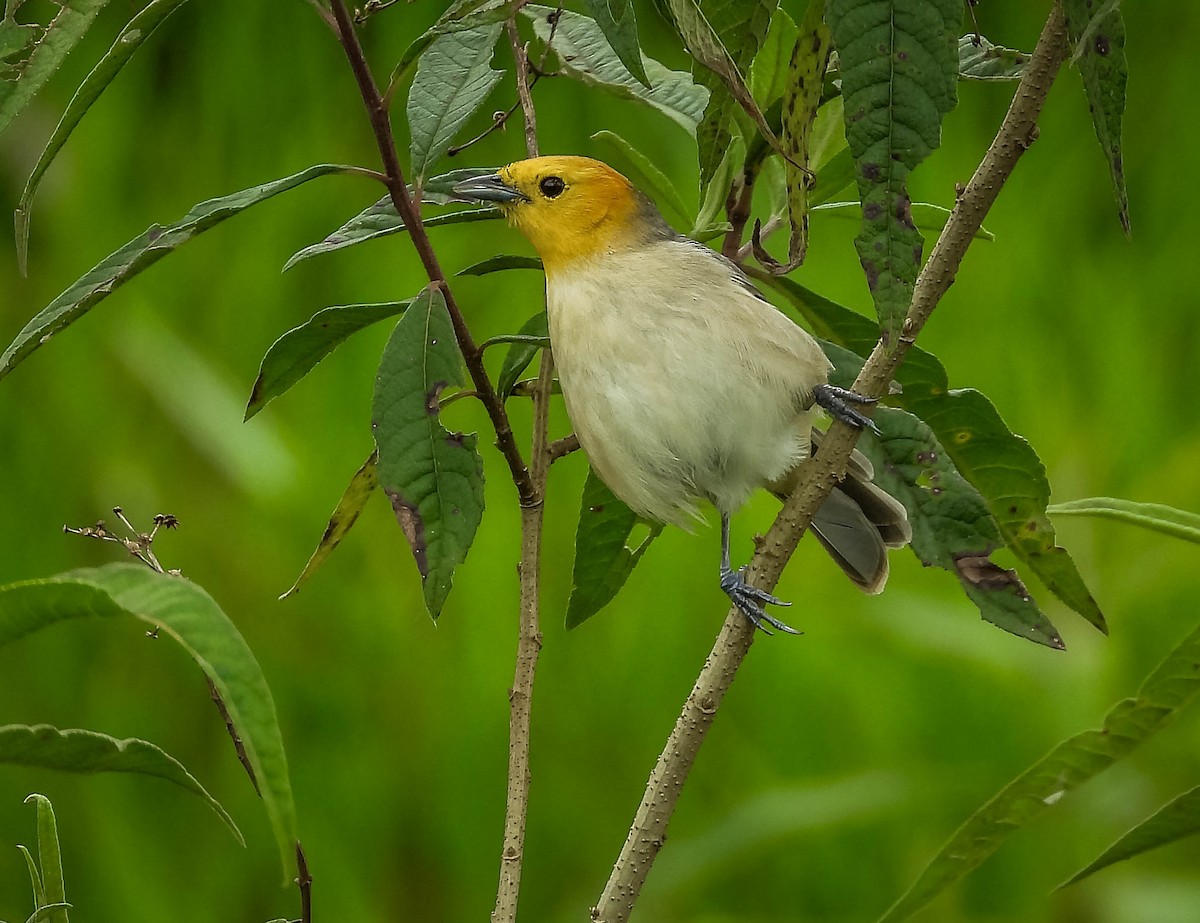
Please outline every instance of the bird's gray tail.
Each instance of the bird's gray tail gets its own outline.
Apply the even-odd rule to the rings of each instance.
[[[810,528],[823,546],[852,581],[868,594],[877,594],[884,588],[889,572],[887,549],[903,546],[911,540],[912,532],[905,509],[900,502],[873,483],[874,471],[868,459],[855,449],[848,463],[846,477],[832,492],[813,518]],[[771,490],[782,499],[791,494],[803,465],[793,469],[771,485]],[[814,429],[812,447],[815,455],[824,433]]]

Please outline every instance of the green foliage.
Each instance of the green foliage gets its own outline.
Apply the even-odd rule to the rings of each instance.
[[[288,390],[352,334],[382,320],[404,312],[413,301],[409,299],[401,302],[331,306],[318,312],[306,322],[288,331],[275,341],[264,356],[246,408],[244,419],[249,420],[268,403]]]
[[[152,0],[134,16],[122,30],[107,53],[93,69],[76,91],[28,178],[15,214],[15,231],[18,262],[24,274],[26,268],[30,212],[32,201],[42,177],[87,111],[146,40],[169,16],[188,0]],[[0,132],[5,127],[0,117]]]
[[[35,918],[39,915],[49,923],[68,923],[64,878],[56,819],[52,804],[46,796],[37,793],[27,796],[26,802],[35,804],[37,819],[38,860],[35,865],[27,849],[25,853],[33,884],[35,899]]]
[[[1014,780],[971,817],[945,845],[906,894],[881,918],[880,923],[896,923],[909,917],[993,854],[1011,834],[1025,827],[1073,790],[1127,755],[1156,732],[1200,691],[1200,627],[1190,633],[1146,680],[1135,698],[1122,700],[1107,714],[1102,729],[1085,732],[1068,739]]]
[[[575,628],[596,613],[615,597],[646,550],[663,529],[662,524],[650,524],[649,533],[632,548],[627,544],[640,519],[590,470],[583,491],[576,535],[572,590],[566,611],[566,628]]]
[[[541,347],[529,342],[514,342],[508,349],[497,379],[496,388],[501,397],[509,396],[517,382]],[[549,337],[547,316],[544,310],[528,319],[518,331],[518,336],[544,338]]]
[[[909,174],[941,144],[941,121],[957,102],[958,42],[956,33],[963,16],[963,0],[829,0],[825,13],[839,56],[848,143],[854,159],[863,211],[863,228],[855,243],[883,331],[894,339],[906,314],[921,261],[923,240],[912,221],[907,183]]]
[[[1023,52],[994,44],[981,35],[969,34],[961,37],[959,41],[959,76],[964,79],[986,81],[1009,81],[1019,79],[1029,61],[1029,55]]]
[[[132,615],[173,637],[201,668],[222,697],[233,725],[237,728],[273,830],[285,869],[291,863],[296,837],[296,820],[289,776],[273,700],[257,662],[234,625],[205,591],[184,578],[157,573],[138,564],[111,564],[103,567],[77,570],[47,579],[26,581],[0,587],[0,646],[64,620],[89,616],[110,617]],[[52,903],[63,899],[47,887],[47,900]]]
[[[1125,27],[1118,0],[1106,0],[1098,5],[1093,0],[1062,0],[1070,37],[1075,46],[1073,62],[1077,64],[1084,86],[1097,138],[1108,161],[1118,208],[1118,218],[1126,234],[1130,233],[1129,203],[1124,174],[1122,147],[1122,126],[1125,107],[1128,72],[1125,50]]]
[[[396,326],[381,357],[372,406],[372,421],[378,452],[377,476],[410,546],[424,586],[426,608],[436,620],[451,589],[454,568],[464,560],[480,522],[484,506],[482,461],[476,448],[476,435],[447,432],[440,422],[438,401],[445,387],[463,386],[464,377],[453,328],[440,289],[429,288],[416,298]]]
[[[692,220],[691,210],[685,204],[678,190],[668,177],[647,157],[621,136],[611,131],[603,130],[592,135],[592,140],[603,142],[619,153],[624,170],[640,189],[651,197],[666,216],[675,218],[681,226],[688,226]]]
[[[33,726],[21,725],[0,726],[0,763],[79,773],[122,772],[158,777],[189,791],[204,800],[229,828],[240,844],[245,845],[241,832],[226,811],[178,761],[152,743],[134,738],[120,740],[107,735],[80,729],[61,729],[42,724]]]
[[[615,54],[631,75],[648,89],[653,89],[642,58],[641,48],[637,32],[636,14],[631,0],[586,0],[586,4],[591,15]]]
[[[1046,509],[1051,515],[1088,516],[1111,519],[1162,533],[1194,543],[1200,543],[1200,515],[1161,504],[1144,503],[1115,498],[1102,497],[1081,499],[1052,505]]]
[[[0,357],[0,379],[52,337],[85,314],[117,288],[196,236],[225,220],[257,204],[318,177],[336,173],[352,172],[354,168],[322,163],[288,177],[200,203],[179,221],[166,227],[155,225],[107,257],[69,287],[26,325]]]

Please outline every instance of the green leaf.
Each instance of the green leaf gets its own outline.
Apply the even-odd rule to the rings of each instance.
[[[1110,847],[1098,858],[1060,887],[1073,884],[1112,864],[1132,858],[1142,853],[1200,833],[1200,786],[1179,796],[1142,823],[1133,828]]]
[[[1021,51],[996,45],[979,34],[968,34],[959,38],[959,78],[986,81],[1009,81],[1019,79],[1027,66],[1030,55]]]
[[[978,811],[954,834],[905,895],[884,915],[879,923],[894,923],[906,919],[975,868],[996,851],[1010,835],[1030,823],[1069,792],[1123,758],[1153,734],[1200,691],[1200,627],[1195,628],[1147,679],[1135,698],[1122,700],[1107,714],[1102,729],[1087,731],[1068,739],[1008,785]]]
[[[531,4],[522,8],[521,13],[529,18],[537,36],[544,43],[550,40],[552,16],[558,15],[558,24],[553,29],[553,48],[562,73],[623,98],[639,101],[657,110],[693,134],[704,111],[709,91],[695,83],[690,74],[670,70],[658,62],[643,55],[643,65],[652,88],[648,89],[634,77],[621,62],[594,20],[571,11]]]
[[[783,98],[782,138],[785,152],[784,165],[787,191],[790,232],[787,263],[770,270],[780,274],[791,271],[804,262],[808,243],[809,211],[811,206],[809,185],[814,123],[820,106],[825,74],[832,46],[830,31],[822,20],[823,6],[818,2],[811,2],[798,29],[798,37],[791,55],[787,83]]]
[[[67,619],[89,616],[107,617],[131,615],[172,636],[197,663],[222,696],[231,719],[242,740],[286,869],[293,860],[296,837],[296,818],[287,766],[273,699],[257,661],[230,620],[202,588],[181,577],[162,575],[138,564],[116,563],[101,567],[76,570],[45,579],[0,586],[0,645]]]
[[[248,421],[269,402],[287,391],[352,334],[379,321],[402,313],[411,304],[411,300],[374,304],[359,304],[328,307],[318,312],[306,322],[284,333],[269,349],[263,359],[243,418]]]
[[[454,568],[465,559],[481,519],[484,506],[482,461],[477,450],[475,434],[448,433],[439,420],[437,399],[446,387],[464,385],[462,362],[452,324],[440,289],[430,288],[422,292],[399,321],[384,350],[379,367],[372,408],[373,427],[379,452],[378,478],[411,547],[423,583],[426,606],[435,621],[451,589]]]
[[[438,36],[475,28],[494,23],[501,23],[511,17],[520,0],[459,0],[440,16],[433,26],[410,44],[395,67],[390,77],[387,95],[389,99],[396,88],[418,62],[421,56]]]
[[[1159,532],[1194,543],[1200,543],[1200,515],[1165,505],[1132,501],[1116,498],[1099,497],[1075,500],[1049,506],[1046,511],[1052,515],[1080,515],[1111,519]]]
[[[907,176],[940,145],[941,119],[955,106],[958,65],[957,29],[963,18],[963,0],[828,0],[827,18],[839,56],[847,138],[854,159],[864,217],[856,245],[881,325],[888,338],[895,338],[906,314],[921,261],[923,241],[911,218]]]
[[[899,409],[880,406],[873,417],[881,432],[880,438],[861,439],[859,447],[873,461],[876,483],[906,506],[913,531],[911,549],[924,564],[937,566],[954,574],[985,620],[1015,635],[1059,650],[1065,647],[1059,634],[1031,597],[1016,573],[992,562],[989,557],[1003,542],[999,531],[982,495],[963,477],[930,428],[914,415]]]
[[[378,453],[376,449],[368,458],[355,474],[341,497],[317,546],[293,586],[280,596],[280,600],[294,595],[333,551],[355,523],[366,503],[378,485],[377,472]]]
[[[688,235],[700,241],[706,232],[717,224],[717,216],[725,206],[730,188],[736,174],[741,170],[745,160],[745,145],[739,135],[731,140],[708,182],[703,188],[703,193],[694,226]]]
[[[305,259],[397,233],[406,229],[389,196],[385,196],[352,218],[324,239],[301,250],[290,257],[283,267],[284,272]],[[459,182],[496,172],[494,168],[466,168],[447,172],[427,180],[422,191],[422,202],[426,204],[443,205],[462,201],[454,196],[451,190]],[[498,208],[491,207],[460,210],[422,218],[423,225],[427,227],[494,219],[502,216]],[[415,196],[415,188],[409,185],[409,194]]]
[[[15,233],[19,268],[23,276],[26,271],[30,208],[41,178],[86,112],[154,30],[187,0],[153,0],[132,18],[118,36],[109,50],[88,75],[73,96],[26,183],[15,213]]]
[[[497,255],[471,265],[457,272],[457,276],[481,276],[500,271],[515,269],[531,269],[541,271],[543,266],[540,258],[517,255]]]
[[[782,99],[789,86],[789,71],[791,56],[796,47],[798,31],[795,23],[785,10],[777,9],[771,17],[767,33],[749,68],[747,83],[755,100],[762,111],[770,109],[772,105]]]
[[[778,141],[764,119],[743,79],[766,37],[778,0],[708,0],[702,5],[696,0],[664,0],[664,4],[686,48],[701,69],[696,73],[697,81],[708,88],[710,93],[703,120],[697,130],[698,155],[700,167],[700,189],[705,190],[710,186],[719,165],[733,138],[742,134],[735,123],[739,108],[746,112],[762,134],[778,149]],[[753,139],[741,137],[747,149]]]
[[[153,744],[139,739],[118,739],[88,730],[74,729],[63,730],[43,724],[34,726],[14,725],[0,726],[0,763],[80,773],[114,772],[134,773],[161,778],[195,794],[208,804],[228,827],[241,845],[245,845],[243,837],[232,819],[225,810],[179,762]]]
[[[25,798],[25,804],[35,803],[37,818],[38,861],[44,893],[43,901],[47,905],[61,905],[65,903],[65,886],[56,820],[51,802],[46,796],[34,793]],[[65,908],[51,912],[44,918],[52,923],[67,923],[68,917]]]
[[[1118,218],[1127,236],[1130,232],[1128,197],[1123,170],[1122,126],[1125,107],[1128,70],[1125,52],[1125,27],[1119,7],[1119,0],[1112,0],[1099,4],[1091,0],[1064,0],[1063,5],[1069,36],[1075,47],[1073,62],[1077,64],[1084,86],[1097,138],[1108,161],[1118,208]]]
[[[918,347],[911,347],[896,376],[904,391],[892,400],[928,424],[960,472],[983,495],[1007,545],[1056,596],[1100,630],[1107,632],[1105,620],[1067,551],[1056,544],[1056,533],[1046,514],[1050,490],[1043,463],[1026,440],[1010,431],[988,398],[974,389],[950,390],[945,370],[936,357]],[[756,275],[784,295],[806,319],[817,335],[867,357],[876,344],[878,328],[868,319],[785,278],[773,278]]]
[[[511,345],[506,354],[497,381],[497,391],[503,400],[509,396],[520,377],[541,348],[536,345],[518,342]],[[518,331],[519,335],[534,337],[549,337],[547,313],[543,310],[527,320]]]
[[[17,845],[18,850],[24,855],[30,877],[36,907],[43,907],[45,903],[45,893],[40,871],[35,860],[28,849],[22,845]]]
[[[46,83],[86,32],[108,0],[58,0],[53,18],[44,30],[39,28],[36,41],[27,57],[14,66],[0,69],[0,134]],[[22,49],[27,47],[31,32],[27,28],[20,37]],[[13,44],[19,37],[10,30],[8,42]],[[5,20],[12,22],[10,14]]]
[[[619,10],[613,8],[617,0],[586,0],[587,8],[615,54],[632,76],[648,89],[653,88],[645,69],[638,37],[636,18],[632,2],[618,3]]]
[[[65,902],[44,905],[37,910],[26,920],[26,923],[44,923],[44,921],[50,921],[53,915],[59,911],[65,911],[72,908],[72,904]]]
[[[29,322],[0,357],[0,379],[6,375],[30,354],[109,295],[117,288],[168,254],[201,233],[248,208],[315,178],[334,173],[355,172],[355,167],[321,164],[288,177],[200,203],[179,221],[166,227],[155,225],[110,255],[74,283]]]
[[[941,231],[951,214],[951,209],[936,204],[921,202],[913,202],[910,207],[913,223],[920,230]],[[833,217],[850,217],[860,221],[862,216],[862,207],[860,202],[841,201],[843,202],[827,202],[815,205],[810,208],[811,212],[821,212]],[[995,234],[982,225],[973,235],[974,239],[990,241],[995,241]]]
[[[590,470],[584,487],[576,536],[576,549],[573,573],[573,584],[566,615],[566,628],[572,629],[591,617],[614,598],[650,544],[662,530],[662,524],[650,524],[650,532],[635,548],[628,547],[627,542],[639,518]]]
[[[438,36],[421,56],[408,98],[407,117],[411,135],[411,165],[415,183],[418,187],[449,148],[458,132],[466,122],[483,104],[503,75],[490,67],[496,42],[503,27],[500,23],[491,23]]]
[[[602,130],[592,135],[591,140],[606,143],[621,154],[625,161],[625,169],[636,186],[651,197],[660,208],[669,211],[679,222],[681,226],[689,226],[692,220],[691,212],[684,203],[680,194],[674,184],[650,159],[622,137],[608,130]]]

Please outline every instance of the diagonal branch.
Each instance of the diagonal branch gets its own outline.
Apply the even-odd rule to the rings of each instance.
[[[523,506],[541,501],[517,445],[507,414],[484,367],[482,358],[454,297],[423,225],[418,207],[409,194],[399,159],[387,109],[367,63],[352,20],[343,0],[331,0],[331,8],[337,25],[339,41],[348,59],[370,118],[387,178],[386,184],[393,204],[408,230],[431,284],[441,289],[467,369],[496,433],[496,444],[506,460]]]
[[[1063,12],[1056,0],[1008,111],[993,142],[958,201],[917,280],[908,313],[897,343],[879,342],[863,368],[853,389],[866,396],[883,397],[905,353],[952,282],[972,239],[1020,157],[1038,135],[1036,122],[1054,79],[1069,50]],[[710,654],[654,768],[631,829],[591,919],[615,923],[627,921],[650,868],[665,839],[667,825],[684,782],[719,707],[753,641],[753,630],[738,610],[731,608]],[[821,453],[807,463],[805,475],[783,508],[750,563],[750,583],[769,591],[774,587],[815,512],[843,474],[858,433],[836,420],[822,446]]]

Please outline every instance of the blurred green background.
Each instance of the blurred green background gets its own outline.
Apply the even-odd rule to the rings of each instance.
[[[504,802],[508,698],[516,633],[518,520],[514,493],[479,410],[456,403],[454,425],[484,432],[488,514],[437,627],[425,616],[413,561],[386,504],[374,499],[348,540],[296,599],[276,601],[302,568],[346,482],[371,449],[368,399],[388,324],[356,336],[285,397],[244,426],[241,413],[262,354],[278,335],[326,305],[409,297],[424,281],[409,242],[401,236],[312,260],[280,276],[283,261],[381,195],[367,179],[322,179],[219,226],[138,278],[0,383],[0,582],[114,560],[114,547],[62,535],[62,524],[91,524],[119,503],[139,524],[170,511],[183,526],[156,543],[160,558],[208,588],[247,636],[275,692],[321,921],[482,921],[493,905]],[[887,593],[865,599],[806,540],[779,587],[805,637],[759,639],[703,749],[639,908],[641,922],[870,921],[887,908],[968,814],[1062,738],[1096,725],[1196,622],[1196,548],[1103,521],[1059,520],[1060,532],[1113,627],[1106,640],[1030,581],[1069,646],[1065,655],[1021,641],[983,623],[949,576],[897,553]],[[921,341],[946,363],[953,385],[981,388],[1044,459],[1058,500],[1106,494],[1200,510],[1200,422],[1194,409],[1200,356],[1194,277],[1200,125],[1193,116],[1200,59],[1180,47],[1200,26],[1192,5],[1127,7],[1131,74],[1124,160],[1132,204],[1133,240],[1123,238],[1077,74],[1064,72],[1049,98],[1040,135],[987,220],[996,242],[978,242]],[[152,223],[174,221],[198,201],[292,173],[318,161],[378,165],[373,139],[340,48],[306,3],[190,3],[156,35],[89,114],[48,175],[34,207],[29,279],[17,277],[10,223],[0,220],[0,338],[5,342],[72,280]],[[153,740],[178,758],[233,812],[249,842],[242,851],[202,803],[152,779],[70,776],[0,767],[0,919],[25,920],[32,902],[18,844],[35,841],[31,790],[53,798],[64,843],[68,894],[79,920],[259,921],[298,914],[294,889],[283,889],[271,834],[193,664],[167,640],[148,641],[141,625],[83,622],[54,628],[0,649],[0,724],[43,722]],[[533,785],[522,900],[523,921],[585,920],[624,838],[647,776],[727,608],[716,581],[717,531],[664,534],[611,608],[569,635],[562,628],[584,459],[574,456],[553,468],[547,516],[543,649],[534,708]],[[1200,919],[1200,839],[1187,840],[1048,895],[1126,829],[1200,779],[1200,711],[1193,709],[1121,764],[1072,795],[919,917],[922,921],[1066,921],[1184,923]],[[605,155],[588,137],[606,127],[632,139],[686,190],[695,187],[694,142],[657,113],[558,78],[536,87],[542,150]],[[9,210],[66,101],[131,13],[113,3],[51,84],[0,140],[0,201]],[[913,198],[949,205],[991,138],[1011,95],[1011,84],[963,84],[940,151],[913,178]],[[854,222],[818,216],[801,282],[868,313],[871,306],[852,245]],[[541,277],[513,273],[454,283],[478,338],[513,330],[540,306]],[[443,5],[421,1],[380,14],[365,31],[368,51],[381,76]],[[530,252],[511,230],[494,222],[433,231],[434,244],[450,272],[495,252]],[[1030,50],[1049,5],[987,3],[978,12],[990,39]],[[523,156],[516,124],[448,165],[494,165]],[[647,52],[680,69],[686,58],[649,4],[638,5]],[[744,559],[776,508],[765,496],[736,520],[734,556]],[[516,98],[509,78],[477,121]],[[528,409],[512,402],[518,429],[527,434]]]

